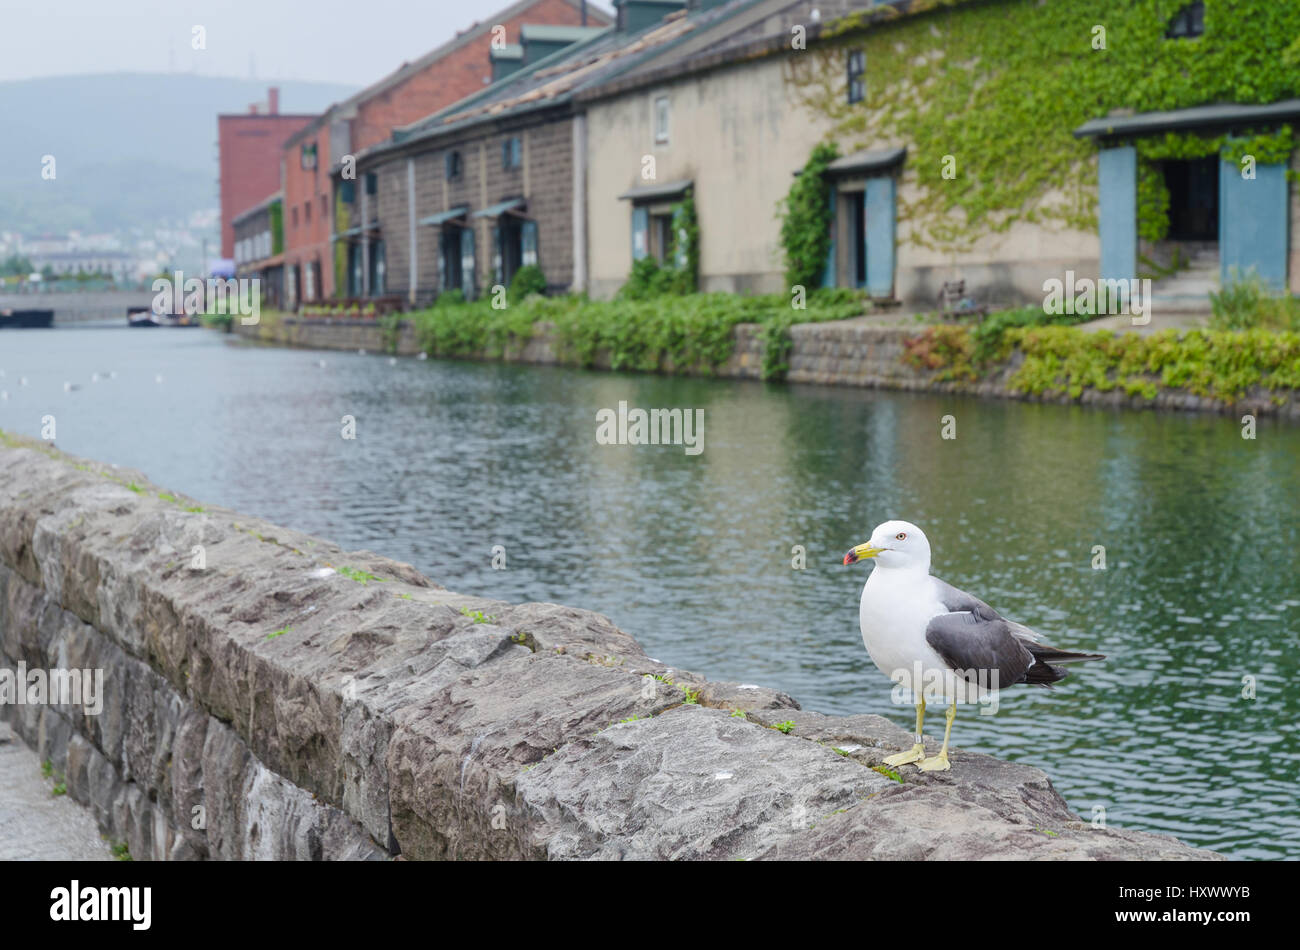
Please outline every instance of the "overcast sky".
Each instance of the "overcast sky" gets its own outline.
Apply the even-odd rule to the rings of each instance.
[[[0,0],[0,80],[105,72],[185,72],[245,78],[319,80],[365,86],[453,37],[456,33],[512,4],[512,0]],[[204,27],[206,49],[193,49],[194,26]],[[594,4],[610,10],[610,3]]]

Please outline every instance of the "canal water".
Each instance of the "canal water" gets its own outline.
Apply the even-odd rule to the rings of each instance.
[[[913,711],[890,703],[890,682],[871,664],[858,633],[858,601],[869,567],[841,565],[843,552],[888,517],[915,521],[932,539],[935,573],[1066,648],[1107,653],[1109,660],[1080,667],[1054,691],[1014,687],[993,717],[962,710],[954,727],[954,745],[1043,768],[1079,815],[1115,826],[1162,832],[1242,858],[1300,857],[1298,642],[1300,638],[1300,426],[1261,419],[1254,441],[1231,418],[1087,409],[899,393],[671,378],[257,347],[204,329],[59,328],[0,332],[0,428],[39,436],[43,414],[55,415],[59,448],[140,469],[160,485],[412,564],[451,590],[516,601],[551,601],[603,611],[665,663],[720,679],[780,687],[810,709],[832,714],[878,713],[910,729]],[[622,401],[632,408],[703,409],[703,447],[599,444],[595,414]],[[955,417],[956,439],[940,438],[944,415]],[[344,415],[355,417],[356,439],[340,437]],[[506,570],[491,567],[496,545],[506,549]],[[1106,569],[1093,568],[1102,545]]]

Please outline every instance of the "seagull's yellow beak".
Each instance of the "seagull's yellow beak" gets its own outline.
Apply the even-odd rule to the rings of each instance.
[[[858,562],[859,560],[873,558],[885,549],[870,546],[870,544],[861,544],[849,550],[844,557],[843,564],[848,565]]]

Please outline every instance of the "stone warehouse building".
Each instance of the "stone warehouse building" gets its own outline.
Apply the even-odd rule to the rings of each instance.
[[[488,89],[422,121],[394,131],[391,141],[360,153],[356,186],[338,181],[343,203],[356,226],[339,236],[350,241],[351,286],[366,295],[401,293],[413,304],[425,304],[444,291],[457,290],[472,298],[494,284],[507,285],[521,266],[538,265],[553,292],[586,285],[586,134],[583,119],[573,106],[580,90],[615,76],[676,43],[696,29],[721,20],[753,0],[721,4],[699,3],[696,9],[664,0],[617,0],[617,24],[593,33],[525,32],[517,58],[501,71],[503,77]]]
[[[348,231],[352,222],[335,220],[335,196],[332,182],[344,158],[388,139],[393,128],[415,121],[483,89],[493,78],[493,48],[517,42],[526,26],[534,30],[603,27],[611,21],[605,12],[580,0],[520,0],[461,31],[454,38],[327,110],[321,117],[303,117],[287,140],[281,135],[274,158],[260,157],[259,176],[271,176],[228,211],[223,201],[223,224],[276,188],[283,193],[284,227],[284,294],[289,306],[347,292],[347,241],[337,247],[334,234]],[[343,281],[336,281],[336,261],[342,266]]]
[[[700,31],[621,74],[577,91],[575,108],[585,116],[588,277],[585,289],[607,298],[625,281],[632,261],[648,254],[663,257],[672,203],[691,188],[699,222],[700,289],[754,292],[786,290],[777,208],[817,143],[834,142],[841,156],[826,169],[831,245],[822,283],[864,289],[877,299],[931,308],[944,282],[962,278],[970,295],[995,304],[1041,302],[1044,282],[1073,270],[1081,277],[1155,277],[1160,310],[1206,304],[1206,291],[1252,268],[1273,286],[1300,289],[1300,201],[1285,172],[1294,155],[1286,125],[1300,119],[1300,52],[1285,50],[1300,37],[1300,0],[1284,0],[1262,18],[1227,0],[1173,0],[1118,10],[1100,0],[971,0],[937,4],[915,0],[757,0],[717,29]],[[1079,80],[1050,100],[1035,100],[1053,74]],[[1120,63],[1149,63],[1119,86],[1103,83]],[[1224,101],[1245,86],[1260,102]],[[653,181],[640,172],[648,155],[654,159]],[[924,109],[930,99],[948,112],[937,116]],[[908,91],[917,81],[929,84],[923,97]],[[1151,102],[1175,102],[1172,110],[1148,108]],[[969,133],[991,129],[980,143]]]

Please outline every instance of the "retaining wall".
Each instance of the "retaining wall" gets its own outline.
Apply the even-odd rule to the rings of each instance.
[[[937,371],[916,369],[903,361],[905,342],[919,334],[917,328],[872,326],[860,319],[793,325],[786,382],[968,395],[1063,404],[1074,403],[1118,408],[1183,410],[1235,415],[1246,412],[1300,420],[1300,392],[1270,391],[1255,386],[1231,404],[1182,390],[1159,389],[1153,401],[1117,388],[1108,392],[1086,388],[1078,398],[1063,394],[1030,395],[1014,390],[1008,383],[1022,360],[1018,352],[1002,370],[976,382],[939,381]],[[390,344],[375,320],[341,320],[287,317],[277,322],[235,329],[242,336],[280,345],[327,349],[385,351]],[[711,374],[721,378],[760,379],[763,365],[763,344],[758,324],[740,324],[735,329],[735,343],[731,357]],[[550,325],[538,324],[530,340],[509,349],[499,358],[507,362],[558,365],[569,365]],[[397,334],[396,355],[413,356],[421,351],[415,328],[403,322]],[[596,354],[596,368],[610,369],[609,354]]]

